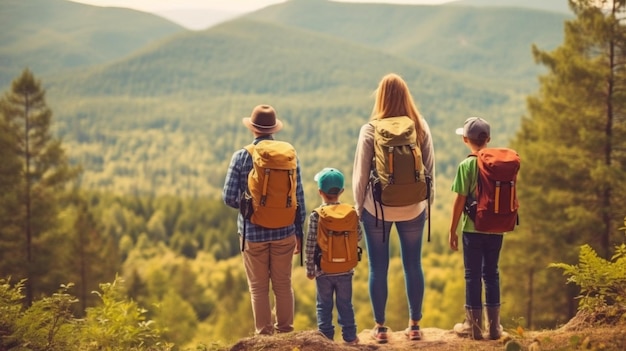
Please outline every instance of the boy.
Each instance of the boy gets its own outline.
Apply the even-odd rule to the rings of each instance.
[[[482,299],[482,285],[484,279],[485,293],[485,303],[488,321],[488,338],[493,339],[499,339],[502,334],[499,315],[500,305],[500,294],[498,262],[503,240],[503,233],[483,233],[476,230],[473,221],[464,211],[467,197],[476,193],[478,174],[477,157],[467,157],[459,164],[452,188],[457,195],[453,207],[451,223],[449,231],[449,245],[452,250],[458,251],[458,240],[457,229],[462,215],[463,252],[465,271],[465,304],[466,318],[464,322],[456,324],[453,329],[456,334],[462,337],[469,337],[475,340],[482,339],[482,322],[483,318]],[[485,148],[490,140],[490,126],[484,119],[477,117],[471,117],[466,120],[463,127],[456,130],[456,134],[462,135],[463,141],[474,155]]]
[[[325,208],[330,211],[340,205],[339,197],[344,192],[344,175],[335,168],[326,168],[316,174],[314,180],[318,183],[319,194],[322,199],[322,205],[310,214],[308,232],[306,243],[306,270],[308,279],[316,279],[317,301],[317,318],[319,331],[330,340],[334,340],[334,328],[332,321],[333,298],[336,294],[338,322],[342,329],[342,336],[345,343],[349,345],[358,344],[359,340],[356,334],[356,327],[352,299],[352,278],[354,271],[353,267],[344,270],[340,267],[336,272],[333,266],[333,272],[323,272],[321,265],[320,248],[318,244],[318,228],[320,224],[320,212]],[[361,240],[362,235],[356,211],[350,206],[344,204],[343,208],[348,210],[345,218],[352,218],[348,225],[349,231],[357,236],[355,245]],[[355,262],[348,266],[354,266]]]

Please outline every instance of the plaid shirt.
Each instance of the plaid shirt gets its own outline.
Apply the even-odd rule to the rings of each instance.
[[[226,176],[222,196],[224,203],[232,208],[239,209],[239,201],[240,197],[247,189],[247,181],[248,175],[253,166],[251,155],[244,148],[235,152],[232,157]],[[246,219],[246,240],[253,242],[261,242],[279,240],[283,239],[295,233],[296,230],[295,225],[290,225],[285,227],[272,229],[258,226]],[[305,208],[304,193],[301,181],[300,168],[298,159],[297,168],[297,180],[296,193],[297,201],[299,205],[299,215],[302,221],[300,225],[303,225],[306,214]],[[242,236],[244,221],[243,216],[239,212],[237,221],[238,233]],[[262,140],[274,139],[270,136],[255,138],[254,143],[255,144]],[[296,233],[301,236],[303,233]]]
[[[315,263],[315,257],[317,253],[317,238],[319,219],[319,215],[316,211],[312,211],[309,217],[308,228],[305,250],[306,256],[306,272],[307,276],[318,276],[325,274]],[[361,241],[362,237],[362,229],[361,231],[360,220],[357,226],[358,241]],[[341,202],[333,202],[331,203],[322,203],[322,206],[338,204]],[[348,272],[333,274],[332,275],[351,273],[353,269]]]

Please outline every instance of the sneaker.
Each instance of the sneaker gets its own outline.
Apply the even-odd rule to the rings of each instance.
[[[404,330],[405,335],[409,338],[407,339],[414,341],[423,339],[422,338],[422,333],[419,326],[417,325],[413,325]]]
[[[359,339],[358,337],[353,340],[351,341],[344,341],[344,344],[348,346],[358,345],[359,343]]]
[[[387,332],[388,328],[386,327],[379,327],[375,326],[372,330],[371,333],[372,337],[376,342],[381,344],[383,343],[387,343],[388,341],[388,337]]]

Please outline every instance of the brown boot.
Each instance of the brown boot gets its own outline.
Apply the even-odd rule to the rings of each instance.
[[[502,335],[503,329],[500,323],[500,306],[492,307],[487,306],[486,309],[488,329],[488,338],[492,340],[498,340]]]
[[[482,309],[474,309],[466,308],[466,317],[464,322],[456,324],[453,329],[456,334],[461,337],[468,337],[475,340],[479,340],[483,339],[482,332],[482,325],[483,313]]]

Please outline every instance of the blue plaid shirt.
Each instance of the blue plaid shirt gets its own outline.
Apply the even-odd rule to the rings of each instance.
[[[235,152],[232,157],[226,176],[222,196],[224,203],[232,208],[239,209],[239,201],[240,197],[247,189],[247,181],[248,175],[253,166],[251,155],[244,148]],[[285,227],[272,229],[258,226],[246,219],[246,240],[253,242],[261,242],[279,240],[283,239],[295,233],[296,230],[295,225],[290,225]],[[300,172],[299,159],[297,165],[297,178],[296,195],[299,206],[299,216],[301,220],[301,224],[303,227],[306,214],[305,208],[304,191],[302,185]],[[238,215],[237,224],[239,235],[243,234],[244,219],[240,212]],[[256,137],[253,144],[255,144],[262,140],[274,139],[270,136]],[[301,236],[303,233],[296,233]]]

